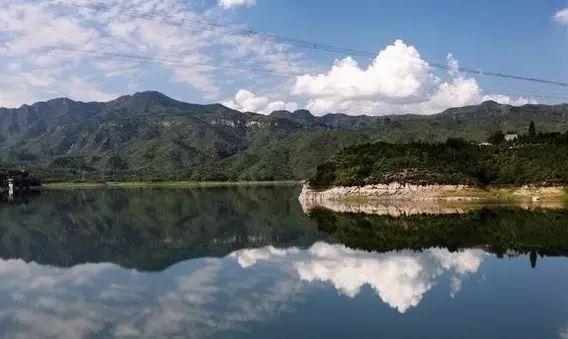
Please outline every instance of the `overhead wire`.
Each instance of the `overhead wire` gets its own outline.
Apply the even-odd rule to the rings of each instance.
[[[70,5],[91,9],[97,11],[108,12],[133,18],[137,18],[149,20],[159,20],[172,25],[192,27],[192,28],[213,31],[221,34],[245,37],[271,43],[290,45],[303,48],[329,52],[350,56],[359,57],[372,58],[376,57],[376,53],[367,51],[349,48],[313,41],[299,39],[282,35],[270,34],[248,29],[237,28],[196,19],[182,18],[177,18],[173,19],[172,16],[153,12],[142,12],[137,10],[129,9],[117,8],[104,3],[86,1],[82,2],[65,2]],[[559,86],[564,87],[568,87],[568,82],[540,78],[539,77],[509,74],[502,72],[488,71],[478,68],[459,66],[457,71],[473,75],[487,76]],[[431,67],[444,70],[453,70],[448,64],[426,60]]]
[[[375,53],[325,44],[278,35],[268,34],[251,30],[231,27],[203,21],[184,18],[174,20],[169,16],[158,13],[136,11],[131,9],[127,10],[113,7],[103,3],[69,1],[64,3],[68,5],[77,6],[98,11],[111,12],[130,17],[151,20],[159,20],[169,24],[186,26],[200,29],[220,31],[221,34],[244,36],[272,43],[285,44],[306,48],[369,58],[373,58]],[[208,62],[189,62],[185,60],[117,52],[82,50],[75,48],[74,51],[93,55],[99,59],[127,59],[136,60],[141,62],[166,63],[167,67],[180,68],[191,66],[198,66],[204,68],[272,74],[284,76],[299,76],[304,74],[296,72],[289,72],[231,65],[215,65]],[[506,74],[498,72],[489,72],[463,67],[459,67],[456,71],[476,75],[485,75],[511,79],[535,82],[541,84],[547,84],[568,87],[568,83],[532,77],[528,77]],[[531,94],[518,96],[526,96],[542,98],[567,100],[567,97],[552,95]],[[454,70],[449,65],[432,62],[427,62],[431,67],[446,70]],[[70,50],[70,48],[51,47],[55,49]],[[31,0],[32,3],[38,0]]]

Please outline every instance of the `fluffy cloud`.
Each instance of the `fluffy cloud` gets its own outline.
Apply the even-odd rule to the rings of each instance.
[[[307,108],[317,113],[326,113],[336,111],[352,114],[363,114],[380,115],[406,113],[429,114],[436,113],[450,107],[479,103],[484,100],[491,99],[511,104],[532,102],[524,98],[513,99],[501,94],[485,95],[475,80],[460,73],[458,61],[450,54],[448,58],[448,72],[449,80],[444,81],[433,73],[431,66],[421,57],[417,49],[397,39],[393,44],[382,50],[367,68],[360,67],[354,59],[348,57],[337,61],[327,73],[315,75],[304,75],[297,77],[293,90],[294,94],[308,96]]]
[[[564,9],[558,11],[554,16],[555,21],[559,23],[564,25],[568,25],[568,8],[564,8]]]
[[[432,90],[430,84],[435,80],[429,69],[428,64],[421,59],[417,50],[413,47],[405,45],[401,40],[397,40],[393,45],[388,46],[381,52],[367,69],[362,69],[355,60],[349,57],[337,61],[328,73],[314,76],[306,75],[298,77],[294,91],[299,94],[306,94],[312,97],[325,98],[335,98],[339,101],[350,100],[380,99],[386,102],[397,102],[403,99],[410,101],[419,101],[424,95]]]
[[[254,112],[264,114],[268,114],[277,110],[284,110],[293,111],[298,108],[298,104],[295,102],[285,102],[280,100],[274,101],[270,101],[270,99],[262,96],[258,96],[251,92],[243,89],[240,89],[235,95],[234,99],[223,103],[226,106],[233,109],[245,112]]]
[[[243,6],[250,6],[255,4],[257,0],[219,0],[218,3],[219,6],[225,9],[234,7]]]

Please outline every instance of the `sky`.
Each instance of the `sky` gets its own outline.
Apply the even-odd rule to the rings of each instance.
[[[267,114],[274,110],[307,108],[315,114],[337,113],[377,115],[414,113],[433,114],[450,107],[474,104],[489,100],[515,105],[530,103],[554,104],[568,101],[568,87],[488,76],[482,72],[494,72],[568,82],[568,0],[489,0],[467,1],[355,0],[349,1],[301,0],[104,0],[97,2],[83,0],[0,0],[0,107],[14,107],[59,97],[85,101],[105,101],[138,91],[155,90],[182,101],[197,103],[222,103],[234,109]],[[479,70],[479,74],[465,73],[462,68]],[[446,65],[446,69],[433,66]]]

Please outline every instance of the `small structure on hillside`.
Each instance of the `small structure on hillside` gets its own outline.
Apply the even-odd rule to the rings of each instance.
[[[9,196],[13,196],[15,193],[20,192],[36,191],[40,189],[41,184],[39,180],[35,177],[31,175],[25,170],[4,170],[0,169],[0,193],[8,193]]]
[[[506,133],[504,137],[506,142],[512,142],[518,139],[519,138],[518,134],[512,133]]]
[[[493,144],[487,141],[481,141],[478,145],[478,146],[483,147],[493,146],[491,145]]]

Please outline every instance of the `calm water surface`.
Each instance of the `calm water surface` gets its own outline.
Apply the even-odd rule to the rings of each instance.
[[[5,338],[212,337],[226,338],[355,337],[416,337],[568,338],[568,213],[563,211],[484,210],[462,215],[393,217],[337,214],[319,210],[305,216],[297,201],[298,187],[237,187],[225,188],[51,191],[0,205],[0,331]]]

